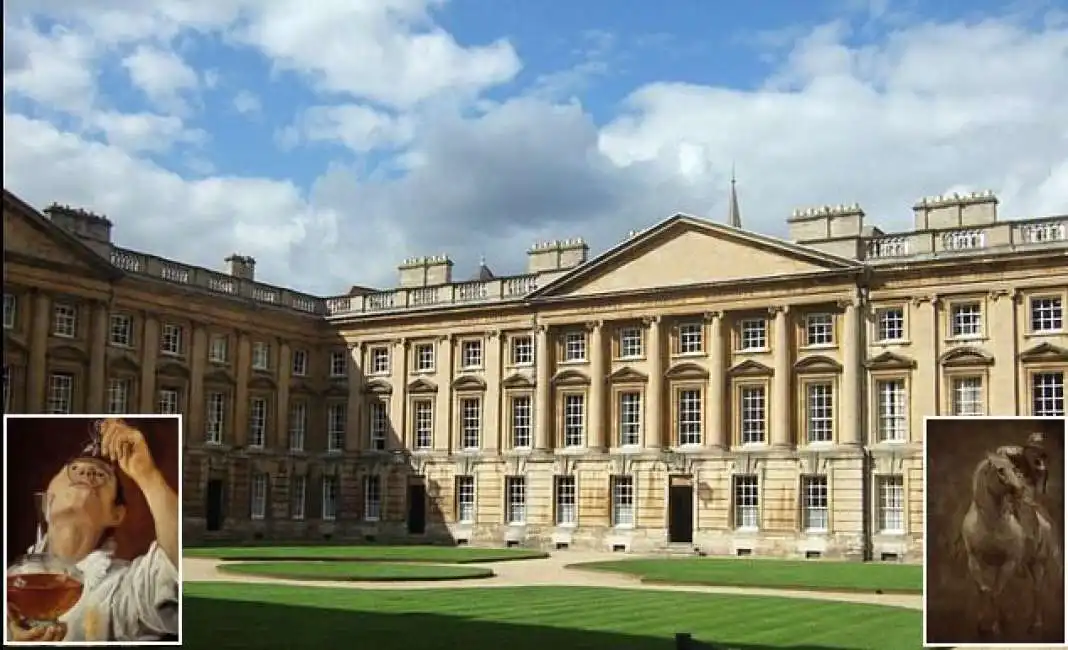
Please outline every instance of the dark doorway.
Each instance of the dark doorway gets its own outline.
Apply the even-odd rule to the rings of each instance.
[[[668,520],[668,535],[670,543],[691,543],[693,539],[693,517],[694,493],[692,477],[686,476],[671,476],[669,487]]]
[[[206,496],[206,530],[212,532],[221,530],[223,521],[223,497],[224,487],[222,479],[209,479],[207,483]]]
[[[408,511],[407,526],[409,534],[420,535],[426,533],[426,487],[424,483],[419,482],[410,484],[408,488]]]

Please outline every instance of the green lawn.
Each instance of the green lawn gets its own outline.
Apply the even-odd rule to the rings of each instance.
[[[816,590],[825,591],[849,591],[895,593],[922,593],[922,567],[911,565],[815,561],[753,560],[729,558],[681,558],[677,559],[640,559],[583,563],[570,566],[574,568],[624,573],[640,577],[642,582]]]
[[[381,581],[421,581],[487,578],[495,574],[488,568],[448,564],[357,562],[320,562],[246,562],[224,563],[218,567],[221,572],[297,580]]]
[[[436,546],[329,546],[243,547],[187,548],[183,552],[186,557],[202,557],[228,560],[293,561],[309,560],[423,562],[460,564],[542,558],[548,557],[547,553],[528,549],[508,548],[483,548]]]
[[[696,640],[738,650],[768,650],[777,648],[820,650],[864,648],[870,650],[908,650],[920,647],[921,613],[904,609],[780,598],[570,587],[482,588],[426,590],[367,590],[192,582],[184,584],[184,649],[218,649],[359,647],[380,650],[421,650],[425,649],[510,650],[673,650],[675,632],[691,632]]]

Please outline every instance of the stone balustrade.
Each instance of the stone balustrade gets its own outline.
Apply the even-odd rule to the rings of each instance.
[[[1068,246],[1068,216],[1029,220],[1007,221],[952,230],[938,230],[882,235],[868,239],[866,249],[866,259],[873,262],[892,261],[897,259],[945,254],[966,254],[972,251],[1004,249],[1021,250],[1029,247],[1055,245]]]

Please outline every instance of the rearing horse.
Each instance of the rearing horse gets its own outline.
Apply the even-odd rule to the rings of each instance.
[[[1034,500],[1034,488],[1008,456],[998,453],[990,453],[977,466],[973,476],[973,493],[972,502],[962,524],[961,535],[967,553],[968,569],[980,593],[979,631],[981,635],[1000,636],[1002,615],[1000,597],[1007,583],[1022,569],[1030,576],[1035,600],[1032,604],[1031,631],[1038,631],[1042,625],[1041,610],[1037,605],[1044,586],[1046,568],[1051,560],[1059,559],[1059,554],[1048,515]]]
[[[1022,564],[1027,546],[1026,533],[1017,516],[1015,504],[1027,491],[1026,484],[1009,458],[999,454],[988,453],[986,458],[979,463],[974,472],[972,502],[963,520],[961,535],[966,550],[969,571],[979,590],[980,606],[978,625],[980,634],[998,636],[1001,630],[1000,596],[1006,585]]]

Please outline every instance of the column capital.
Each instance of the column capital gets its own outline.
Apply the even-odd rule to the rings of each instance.
[[[652,315],[648,316],[643,316],[642,321],[643,325],[648,326],[661,323],[662,318],[660,315]]]
[[[941,299],[937,294],[928,294],[915,296],[911,300],[912,306],[920,306],[924,304],[929,304],[933,307],[937,307]]]
[[[502,334],[502,330],[494,328],[486,332],[486,336],[491,340],[495,339],[500,338]]]
[[[350,352],[359,353],[364,345],[364,343],[360,341],[356,341],[352,342],[348,342],[347,347]]]
[[[713,311],[705,312],[703,315],[703,319],[707,322],[712,322],[717,320],[721,320],[724,316],[725,312],[721,310],[715,310]]]
[[[400,337],[389,340],[389,344],[392,346],[400,346],[407,347],[410,343],[409,339],[405,337]]]
[[[788,314],[790,310],[790,305],[773,305],[768,308],[768,313],[772,316],[779,316],[780,314],[784,316]]]
[[[440,343],[443,342],[451,342],[454,338],[455,335],[451,333],[445,333],[447,334],[438,335],[435,340]]]
[[[545,334],[549,330],[550,326],[544,323],[538,323],[534,325],[533,330],[536,334]]]
[[[1014,288],[1012,289],[997,289],[991,290],[988,294],[989,299],[994,302],[998,302],[1002,298],[1008,298],[1013,302],[1017,302],[1019,297],[1019,292]]]
[[[836,301],[837,308],[844,310],[852,308],[856,308],[860,306],[861,300],[859,296],[854,296],[846,298],[842,298]]]
[[[604,324],[604,320],[597,319],[585,322],[587,332],[592,332],[595,330],[599,330]]]

